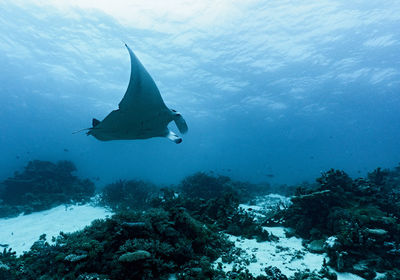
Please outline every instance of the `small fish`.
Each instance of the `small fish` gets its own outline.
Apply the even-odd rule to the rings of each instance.
[[[65,148],[64,147],[64,152],[69,152],[69,150]]]

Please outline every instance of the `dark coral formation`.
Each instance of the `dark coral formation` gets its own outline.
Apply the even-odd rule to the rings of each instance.
[[[110,207],[115,211],[118,211],[130,209],[144,209],[149,208],[152,200],[158,197],[160,193],[158,187],[151,183],[139,180],[120,180],[108,185],[103,188],[100,194],[100,200],[101,204]]]
[[[308,240],[309,244],[316,248],[318,243],[322,244],[329,238],[325,247],[320,246],[323,251],[327,252],[330,259],[329,264],[339,271],[347,271],[355,273],[367,279],[373,279],[377,272],[389,272],[387,276],[393,275],[394,279],[400,278],[400,271],[396,269],[400,266],[400,166],[393,170],[383,170],[379,168],[369,174],[367,178],[351,179],[345,172],[332,169],[324,173],[317,180],[317,187],[307,190],[303,188],[298,190],[297,196],[292,198],[292,204],[288,209],[277,214],[286,226],[294,228],[296,234]]]
[[[183,209],[174,209],[170,211],[159,209],[152,209],[145,212],[123,211],[106,220],[96,220],[82,231],[69,234],[62,233],[57,239],[55,245],[49,245],[46,241],[44,236],[32,246],[31,250],[18,258],[8,252],[0,256],[0,261],[6,264],[10,269],[3,273],[10,279],[85,279],[84,275],[97,275],[95,279],[167,279],[170,274],[177,273],[178,279],[211,279],[214,273],[210,263],[231,246],[221,235],[210,230],[203,224],[193,218]],[[184,278],[189,274],[195,274],[195,278]]]
[[[230,177],[210,174],[203,172],[198,172],[185,178],[180,184],[178,188],[185,196],[193,198],[199,198],[207,200],[222,196],[226,193],[231,193],[235,195],[239,203],[246,203],[252,199],[256,198],[258,196],[274,193],[276,188],[271,186],[267,183],[259,184],[253,184],[248,182],[236,181],[232,180]]]
[[[49,209],[57,205],[68,203],[85,203],[94,195],[95,187],[93,183],[87,179],[80,179],[72,174],[76,169],[75,165],[69,161],[61,161],[54,163],[47,161],[34,160],[29,162],[22,173],[15,172],[14,176],[7,179],[0,184],[0,217],[4,217],[16,215],[23,212],[27,214],[35,211],[39,211]]]
[[[137,180],[123,181],[118,181],[105,187],[100,194],[100,199],[102,204],[110,207],[115,211],[122,211],[131,209],[140,210],[144,210],[152,208],[161,208],[167,211],[174,209],[184,209],[193,217],[200,222],[205,224],[214,230],[224,231],[235,235],[249,237],[255,237],[260,240],[269,240],[269,234],[254,222],[254,218],[245,211],[238,209],[239,203],[255,197],[262,191],[266,193],[265,188],[242,182],[232,181],[229,177],[223,176],[214,176],[205,173],[199,172],[184,179],[175,189],[167,188],[160,189],[153,184],[146,182]]]
[[[167,190],[162,202],[160,205],[163,207],[182,208],[186,209],[193,217],[215,229],[221,231],[238,236],[250,238],[256,238],[260,241],[270,240],[269,233],[256,223],[253,216],[238,207],[240,202],[244,202],[253,198],[260,193],[263,189],[254,185],[244,182],[232,181],[229,177],[223,176],[214,176],[204,173],[197,173],[184,179],[178,187],[181,192],[177,195],[173,192]]]

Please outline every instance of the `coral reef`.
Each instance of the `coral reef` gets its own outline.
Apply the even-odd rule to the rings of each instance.
[[[71,234],[62,233],[50,244],[43,234],[30,250],[19,257],[9,249],[4,249],[0,256],[0,279],[110,279],[168,279],[172,274],[178,279],[228,279],[289,280],[322,279],[337,280],[336,274],[329,271],[328,265],[338,271],[355,273],[368,280],[380,273],[383,280],[400,279],[400,199],[400,166],[392,170],[377,169],[364,178],[352,179],[345,172],[333,169],[326,172],[311,185],[304,183],[297,188],[290,204],[279,204],[263,216],[255,217],[254,210],[239,207],[240,203],[257,200],[257,196],[267,194],[272,187],[233,181],[229,177],[198,173],[186,178],[176,187],[160,189],[153,184],[141,181],[118,181],[103,188],[100,194],[100,203],[113,209],[116,214],[105,220],[97,220],[83,230]],[[9,204],[2,204],[1,212],[11,206],[12,211],[26,211],[72,201],[84,202],[93,194],[94,186],[89,181],[81,180],[70,174],[76,169],[70,162],[52,163],[36,161],[29,163],[24,172],[4,181],[0,197]],[[284,235],[278,237],[268,233],[261,225],[286,225],[288,236],[296,235],[304,238],[304,245],[312,252],[327,253],[329,260],[320,271],[300,271],[288,278],[278,268],[269,266],[266,259],[263,275],[255,277],[246,268],[254,259],[248,258],[228,272],[223,271],[221,262],[213,264],[219,257],[224,262],[232,262],[239,253],[224,233],[265,242],[284,240]],[[288,186],[285,191],[295,189]],[[32,202],[42,202],[38,206]]]
[[[15,172],[14,176],[7,179],[1,183],[0,194],[0,217],[8,217],[17,215],[23,212],[26,214],[36,211],[46,210],[57,205],[68,203],[87,203],[94,194],[95,188],[94,184],[89,179],[80,179],[72,174],[76,169],[75,165],[69,161],[61,161],[54,163],[47,161],[34,160],[29,162],[22,173]]]
[[[246,203],[258,196],[265,195],[271,193],[275,188],[266,183],[262,184],[253,184],[248,182],[236,181],[232,180],[230,177],[210,174],[203,172],[199,172],[187,177],[179,184],[178,189],[181,193],[187,197],[194,198],[199,198],[207,200],[222,196],[227,193],[232,193],[238,201],[240,203]]]
[[[255,197],[261,191],[252,185],[244,182],[232,181],[229,177],[221,176],[214,176],[204,173],[197,173],[184,179],[178,187],[178,191],[182,191],[177,194],[172,190],[163,189],[164,195],[161,199],[153,201],[153,205],[167,209],[180,208],[184,208],[195,218],[211,228],[238,236],[242,236],[250,238],[256,238],[260,241],[271,240],[267,231],[263,230],[261,226],[255,222],[254,215],[251,214],[238,207],[240,202],[244,202]]]
[[[331,169],[318,178],[316,188],[308,189],[302,188],[297,191],[297,195],[292,198],[292,204],[288,209],[276,212],[274,219],[279,220],[285,225],[294,229],[294,233],[306,239],[310,249],[327,253],[330,259],[329,264],[337,270],[355,273],[367,279],[373,279],[377,272],[381,273],[385,272],[398,278],[400,277],[400,271],[395,268],[400,266],[400,212],[399,196],[400,192],[400,166],[392,170],[383,170],[379,168],[369,174],[367,178],[351,179],[345,172]]]
[[[159,196],[159,189],[155,185],[151,183],[138,180],[129,180],[127,181],[121,180],[108,185],[103,188],[100,194],[100,203],[111,208],[115,211],[130,209],[144,209],[149,208],[151,200]]]
[[[32,246],[31,250],[17,259],[11,252],[4,252],[0,257],[1,264],[10,268],[1,273],[11,279],[88,279],[89,275],[98,275],[99,279],[167,279],[170,274],[175,273],[179,276],[178,279],[194,279],[184,277],[189,273],[195,273],[193,267],[198,267],[197,274],[204,277],[199,279],[211,279],[213,272],[210,263],[231,246],[220,234],[213,232],[203,224],[194,219],[183,209],[178,209],[167,211],[160,209],[152,209],[145,212],[123,211],[106,220],[97,220],[82,231],[69,234],[62,233],[55,241],[55,245],[49,245],[44,235]],[[135,225],[140,223],[140,227]]]
[[[233,245],[220,231],[269,241],[270,235],[258,225],[250,214],[238,208],[240,192],[247,192],[247,196],[251,197],[250,184],[232,181],[227,177],[219,177],[199,173],[184,179],[177,189],[162,189],[162,196],[157,186],[140,181],[119,181],[105,187],[100,194],[100,202],[116,211],[112,218],[105,220],[97,220],[82,231],[70,234],[61,233],[53,245],[49,244],[44,236],[32,246],[31,250],[18,258],[10,251],[0,256],[0,260],[7,269],[7,279],[35,279],[41,277],[45,279],[133,279],[167,279],[170,274],[175,274],[177,279],[209,279],[220,277],[224,280],[226,276],[223,272],[214,269],[211,263],[223,254],[228,255]]]

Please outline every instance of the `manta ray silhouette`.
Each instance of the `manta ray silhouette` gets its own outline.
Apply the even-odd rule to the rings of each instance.
[[[177,135],[168,128],[168,124],[173,120],[182,134],[188,132],[188,126],[180,113],[166,106],[154,81],[142,64],[129,47],[125,44],[130,54],[131,66],[131,72],[129,84],[125,94],[119,105],[119,109],[113,111],[106,116],[102,122],[93,118],[92,127],[88,129],[87,135],[91,135],[100,141],[123,140],[146,139],[154,137],[165,137],[178,144],[182,142],[182,138]]]

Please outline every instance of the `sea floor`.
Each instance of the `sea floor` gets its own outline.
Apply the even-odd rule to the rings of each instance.
[[[37,241],[42,234],[46,234],[47,240],[50,243],[52,236],[57,237],[61,231],[68,233],[83,229],[86,226],[96,219],[104,218],[112,214],[111,212],[101,207],[96,207],[89,205],[70,205],[68,206],[62,205],[45,211],[37,212],[12,218],[4,218],[0,219],[0,246],[11,248],[16,251],[17,255],[21,255],[24,251],[28,251],[35,241]]]
[[[264,268],[267,266],[273,266],[279,268],[284,275],[289,276],[293,276],[295,272],[307,269],[311,271],[320,270],[323,264],[323,260],[326,256],[318,254],[314,254],[307,251],[302,245],[302,240],[296,237],[286,238],[283,227],[265,227],[266,230],[279,238],[278,241],[257,242],[255,239],[247,239],[230,235],[228,235],[229,240],[234,242],[236,248],[241,248],[243,253],[239,257],[237,261],[238,263],[242,263],[245,259],[250,259],[250,264],[246,266],[247,268],[253,276],[265,275]],[[223,265],[225,271],[231,271],[235,262],[233,263]],[[220,258],[217,262],[222,260]]]
[[[282,273],[288,276],[292,276],[297,271],[302,271],[308,269],[311,271],[317,271],[321,269],[324,258],[328,258],[323,254],[317,254],[309,252],[302,244],[302,239],[294,237],[286,237],[284,227],[264,227],[267,231],[280,238],[278,241],[257,242],[255,239],[249,239],[228,235],[226,236],[234,243],[236,248],[240,248],[241,253],[237,255],[236,260],[230,263],[223,263],[220,257],[215,263],[216,266],[221,261],[224,272],[231,271],[234,266],[239,267],[246,267],[253,276],[261,275],[265,275],[264,268],[268,266],[274,266],[280,269]],[[71,206],[59,206],[48,210],[6,219],[0,219],[0,246],[11,248],[16,251],[17,255],[21,255],[24,251],[28,251],[35,241],[37,241],[42,234],[46,234],[47,241],[51,243],[51,238],[58,236],[60,231],[67,232],[77,231],[82,229],[96,219],[105,218],[113,214],[111,212],[101,207],[96,207],[89,205],[73,205]],[[257,212],[259,216],[264,212],[273,207],[274,202],[287,202],[286,198],[276,195],[272,195],[256,201],[256,205],[239,205],[247,211]],[[349,273],[337,273],[339,280],[362,280],[363,278],[357,276]]]
[[[246,267],[253,276],[266,275],[264,268],[268,266],[278,267],[282,273],[289,277],[294,275],[298,271],[310,270],[312,272],[321,270],[324,259],[328,257],[324,254],[318,254],[309,252],[302,244],[302,239],[294,237],[287,238],[285,234],[285,227],[263,227],[270,233],[280,238],[278,241],[274,241],[258,242],[254,239],[248,239],[231,235],[227,235],[230,241],[234,242],[236,248],[242,249],[242,252],[233,263],[223,263],[223,270],[226,272],[231,271],[235,265],[237,268]],[[337,275],[339,280],[363,280],[363,278],[350,273],[339,273],[334,271]],[[222,262],[222,258],[218,258],[215,263]],[[246,264],[246,260],[250,260],[250,264]]]
[[[328,258],[325,254],[319,254],[310,252],[303,244],[303,239],[295,237],[286,238],[285,227],[265,227],[263,228],[280,239],[277,241],[258,242],[254,239],[248,239],[231,235],[227,235],[230,241],[234,242],[236,248],[240,248],[242,252],[233,263],[223,263],[223,269],[225,272],[232,271],[233,267],[239,268],[245,266],[253,276],[266,275],[264,268],[268,266],[278,267],[282,273],[289,277],[294,275],[298,271],[310,270],[312,272],[321,270],[324,260]],[[248,212],[253,214],[255,218],[264,217],[267,212],[274,208],[290,204],[290,198],[275,194],[271,194],[256,199],[254,205],[240,204],[239,207]],[[338,275],[338,280],[365,280],[363,278],[351,273],[340,273],[330,269]],[[223,260],[219,258],[215,263],[216,265]]]

